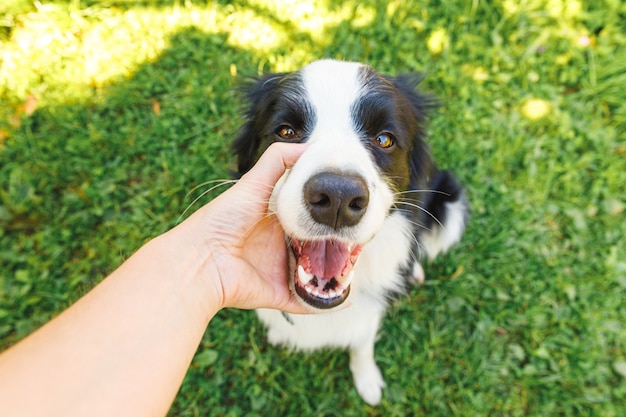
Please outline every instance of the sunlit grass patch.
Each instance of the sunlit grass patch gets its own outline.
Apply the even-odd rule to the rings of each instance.
[[[170,40],[174,34],[189,27],[194,27],[208,35],[225,34],[228,45],[250,51],[260,56],[286,44],[293,34],[287,31],[280,25],[257,13],[253,9],[215,4],[208,7],[200,7],[192,5],[182,6],[123,8],[103,8],[96,5],[90,8],[74,10],[70,7],[60,4],[38,4],[36,10],[20,16],[19,25],[12,30],[11,42],[5,43],[0,51],[0,87],[4,94],[14,105],[25,100],[30,95],[36,95],[40,104],[55,104],[78,100],[109,84],[128,78],[137,70],[139,65],[156,60],[165,49],[171,47]]]
[[[65,5],[47,4],[40,5],[37,11],[27,14],[20,19],[21,26],[13,31],[12,42],[5,45],[2,50],[2,65],[0,69],[0,79],[3,89],[18,99],[23,98],[28,94],[35,94],[52,104],[78,99],[90,94],[90,89],[96,89],[115,81],[130,77],[141,63],[155,60],[165,48],[169,47],[169,36],[185,27],[203,22],[210,28],[211,22],[220,20],[213,10],[173,9],[166,11],[159,9],[141,8],[137,10],[124,10],[92,8],[70,12]]]

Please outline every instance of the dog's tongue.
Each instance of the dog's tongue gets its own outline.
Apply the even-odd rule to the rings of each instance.
[[[308,259],[311,273],[320,278],[329,279],[335,277],[343,276],[346,269],[351,267],[350,261],[351,253],[349,246],[340,242],[331,240],[323,241],[303,242],[301,246],[301,260]]]

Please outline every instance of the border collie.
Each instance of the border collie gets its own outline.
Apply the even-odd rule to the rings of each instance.
[[[303,350],[331,347],[350,349],[350,367],[357,390],[366,403],[379,404],[385,383],[374,359],[374,346],[379,326],[391,297],[403,291],[407,283],[425,279],[420,261],[433,258],[459,241],[464,230],[468,211],[464,191],[449,171],[438,170],[430,156],[424,137],[425,113],[436,105],[434,100],[415,89],[420,77],[414,75],[384,76],[364,64],[331,60],[315,61],[296,72],[267,75],[253,82],[244,91],[249,102],[246,121],[233,145],[237,156],[239,174],[245,173],[272,142],[307,142],[309,146],[297,162],[277,183],[270,200],[270,209],[282,225],[290,252],[291,289],[310,310],[324,314],[287,315],[275,310],[258,310],[258,316],[267,325],[269,342]],[[350,307],[339,308],[348,299]]]

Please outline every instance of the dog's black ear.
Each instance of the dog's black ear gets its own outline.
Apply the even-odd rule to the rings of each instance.
[[[239,177],[251,169],[256,160],[262,140],[263,127],[263,123],[267,118],[270,113],[275,101],[275,92],[280,82],[287,73],[280,73],[276,74],[269,74],[259,78],[254,79],[245,84],[240,90],[248,104],[244,114],[245,118],[244,124],[239,131],[237,137],[233,143],[232,148],[237,158],[237,170],[236,175]]]
[[[439,107],[439,101],[433,96],[419,91],[418,87],[424,78],[424,75],[420,73],[409,73],[405,74],[401,74],[395,77],[391,77],[391,81],[397,91],[407,98],[412,107],[412,111],[419,121],[422,126],[426,123],[426,118],[430,112]]]
[[[416,189],[427,187],[429,177],[435,173],[436,169],[432,160],[428,146],[425,140],[426,136],[427,116],[439,107],[439,101],[433,96],[423,93],[418,90],[418,86],[423,79],[423,75],[418,73],[408,73],[389,78],[396,89],[405,99],[412,117],[416,119],[417,125],[414,131],[412,149],[410,156],[410,171],[411,188]]]

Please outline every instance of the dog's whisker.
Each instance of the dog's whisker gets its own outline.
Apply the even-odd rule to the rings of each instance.
[[[186,194],[185,199],[189,197],[193,192],[203,187],[211,184],[215,184],[208,189],[204,191],[189,204],[178,218],[176,223],[180,223],[180,222],[191,208],[202,198],[216,189],[225,186],[235,184],[241,180],[239,179],[218,179],[214,180],[206,181],[195,186]],[[274,185],[259,181],[256,181],[252,179],[246,179],[245,181],[258,185],[262,187],[266,187],[270,193],[274,189]],[[248,201],[251,203],[258,203],[264,201],[263,199],[259,199],[259,201]]]
[[[237,182],[239,180],[229,179],[214,179],[216,180],[212,180],[206,181],[195,186],[185,195],[185,199],[187,199],[192,193],[201,188],[208,185],[213,184],[220,183],[215,186],[218,187],[224,185],[232,184]],[[211,190],[213,189],[215,188],[211,188]]]
[[[246,236],[253,230],[263,222],[267,220],[267,219],[271,219],[268,221],[274,222],[278,222],[278,220],[274,214],[269,212],[260,218],[255,222],[245,231],[244,235]]]
[[[234,184],[242,180],[239,179],[217,179],[215,180],[206,181],[195,186],[184,196],[187,198],[195,191],[205,186],[212,184],[217,184],[206,191],[203,193],[209,192],[221,186],[226,185]],[[270,184],[264,182],[258,181],[251,179],[246,179],[245,181],[265,187],[273,191],[274,185]]]
[[[414,234],[411,234],[411,237],[416,246],[418,252],[416,255],[413,251],[409,252],[411,257],[414,262],[420,262],[420,259],[423,259],[423,254],[421,253],[426,251],[424,246],[418,239]]]
[[[444,225],[439,221],[439,219],[426,209],[417,204],[411,202],[403,201],[397,201],[396,204],[403,204],[417,209],[422,211],[428,215],[445,231],[446,229]]]
[[[269,190],[273,190],[275,187],[275,185],[273,184],[269,184],[264,182],[258,181],[251,179],[247,178],[246,177],[245,182],[250,182],[250,183],[265,187],[269,189]]]
[[[416,190],[407,190],[393,193],[396,195],[402,195],[416,193],[427,193],[440,194],[449,197],[451,196],[451,194],[440,190],[419,189],[418,189],[414,189]]]
[[[203,192],[190,203],[181,214],[178,219],[176,223],[180,223],[180,222],[184,217],[189,210],[202,198],[214,190],[221,187],[232,184],[237,182],[237,180],[216,180],[214,181],[210,181],[203,184],[205,185],[219,181],[219,183],[211,187],[207,190]],[[193,189],[198,189],[198,186]]]
[[[432,232],[432,228],[430,228],[417,221],[415,221],[409,220],[409,223],[413,225],[415,228],[416,229],[422,229],[429,232]]]
[[[410,235],[410,239],[414,242],[418,253],[416,254],[412,251],[410,251],[409,255],[411,259],[415,262],[420,262],[424,257],[423,253],[427,252],[425,247],[423,243],[419,240],[416,234],[413,230],[418,229],[422,229],[428,232],[433,230],[417,221],[405,217],[405,220],[409,222],[415,229],[408,231],[408,235]],[[409,209],[405,209],[397,207],[394,203],[394,209],[398,211],[410,214],[412,213]]]
[[[444,230],[446,230],[444,226],[439,220],[436,216],[426,209],[418,204],[414,203],[415,202],[399,200],[394,204],[400,204],[408,206],[419,210],[425,213],[429,216]]]
[[[413,225],[416,229],[423,229],[426,231],[432,231],[432,229],[428,227],[417,221],[412,220],[410,219],[406,219],[409,223]],[[394,205],[394,209],[398,211],[403,213],[412,214],[412,211],[409,209],[400,208]]]
[[[425,252],[426,250],[422,242],[420,242],[418,238],[414,232],[410,231],[408,234],[410,235],[410,238],[415,245],[415,247],[418,253],[416,255],[412,249],[409,253],[411,260],[419,263],[423,256],[422,252]],[[423,228],[429,230],[428,228],[416,222],[410,220],[408,221],[417,228]]]
[[[416,207],[423,211],[432,216],[430,212],[426,211],[428,210],[413,199],[403,198],[398,198],[394,203],[394,207],[400,210],[400,209],[401,208],[397,207],[398,204],[412,207]],[[437,221],[437,219],[434,220]],[[406,210],[408,209],[403,209]]]

